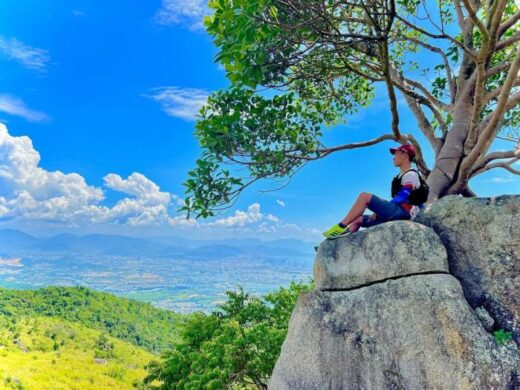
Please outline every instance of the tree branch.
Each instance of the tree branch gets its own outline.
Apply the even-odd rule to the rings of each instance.
[[[486,152],[500,129],[500,124],[503,120],[503,116],[510,104],[514,104],[520,97],[520,92],[514,95],[508,100],[509,94],[518,75],[520,67],[520,45],[516,51],[515,57],[512,65],[509,71],[503,86],[503,91],[498,101],[495,111],[491,114],[491,118],[483,130],[475,146],[462,162],[460,168],[459,179],[455,186],[455,190],[468,180],[471,168],[481,155]]]
[[[520,92],[519,92],[512,95],[506,104],[506,107],[505,112],[515,107],[519,104],[520,104]],[[479,137],[490,122],[493,117],[494,113],[495,112],[492,112],[486,117],[482,120],[480,125],[479,126],[478,131],[478,135]],[[494,138],[499,138],[498,135]]]
[[[435,106],[445,111],[446,112],[450,112],[452,107],[449,105],[441,101],[436,98],[428,91],[426,87],[420,83],[408,78],[401,76],[404,81],[408,84],[418,89],[422,92],[423,92],[425,98],[430,102],[432,106]]]
[[[333,42],[333,45],[337,54],[338,54],[345,67],[345,68],[361,77],[363,77],[375,82],[378,81],[382,81],[385,79],[381,78],[377,78],[366,73],[360,71],[351,65],[345,57],[342,50],[338,46],[336,42]]]
[[[506,104],[506,111],[516,106],[520,103],[520,92],[519,92],[512,95],[511,96],[508,100]]]
[[[496,98],[500,95],[501,95],[503,88],[503,86],[501,86],[486,94],[483,99],[484,103],[484,105],[488,104],[490,101]],[[517,78],[513,84],[513,87],[520,86],[520,77],[518,78]]]
[[[428,140],[435,152],[436,157],[439,150],[442,145],[441,141],[433,135],[435,132],[430,122],[426,116],[420,105],[412,98],[408,95],[405,94],[404,97],[409,107],[416,119],[418,123],[419,128]]]
[[[495,41],[498,40],[498,32],[502,18],[504,12],[507,5],[507,0],[497,0],[490,2],[492,8],[488,13],[488,29],[490,33],[491,40]]]
[[[496,43],[494,49],[495,51],[499,51],[510,46],[515,43],[519,41],[520,41],[520,31],[519,31],[514,34],[514,35]]]
[[[520,161],[520,158],[514,158],[504,162],[496,162],[498,163],[489,164],[478,170],[473,172],[470,177],[474,177],[487,171],[496,168],[503,168],[514,174],[519,175],[520,175],[520,170],[516,169],[512,167],[512,164],[518,161]]]
[[[505,112],[515,107],[519,104],[520,104],[520,92],[518,92],[512,95],[511,95],[506,104]],[[479,127],[479,135],[481,134],[490,122],[494,115],[495,111],[494,111],[481,121],[481,123]]]
[[[416,155],[415,160],[418,167],[422,174],[427,178],[431,171],[424,160],[423,156],[422,149],[418,141],[410,134],[408,134],[403,137],[403,141],[410,141],[414,146],[416,150]]]
[[[405,19],[398,15],[395,17],[408,27],[422,34],[431,38],[438,39],[444,39],[448,40],[460,48],[465,52],[466,52],[469,57],[475,59],[476,53],[454,38],[449,35],[445,33],[439,34],[434,34],[427,31],[417,26],[412,24]]]
[[[477,140],[478,131],[478,127],[480,120],[480,115],[484,105],[484,96],[483,96],[485,89],[485,72],[486,74],[485,65],[487,54],[482,52],[480,52],[476,66],[476,71],[475,90],[473,100],[470,124],[469,125],[468,134],[464,146],[464,152],[467,154],[472,150]],[[482,51],[488,45],[483,45]]]
[[[325,157],[330,154],[339,151],[359,148],[373,145],[381,142],[387,140],[396,140],[394,134],[386,134],[376,138],[368,141],[356,143],[342,145],[335,147],[315,150],[318,155],[317,157],[308,157],[304,156],[296,157],[294,158],[301,158],[307,160],[316,160]]]
[[[469,0],[462,0],[470,18],[474,25],[476,25],[479,30],[480,30],[482,34],[485,39],[489,38],[489,32],[482,22],[478,17],[475,10],[474,10],[472,5],[470,4]]]
[[[498,37],[500,38],[506,31],[520,20],[520,11],[517,11],[515,14],[501,25],[498,30]]]
[[[509,158],[510,159],[520,159],[520,149],[515,150],[508,151],[502,152],[496,152],[490,153],[477,161],[473,168],[471,172],[471,176],[475,175],[492,161],[497,160]]]
[[[508,69],[511,65],[511,62],[503,62],[498,65],[494,66],[494,67],[487,70],[486,75],[486,79],[491,77],[503,71]]]
[[[431,111],[435,117],[441,127],[443,131],[447,131],[447,127],[444,120],[442,116],[435,107],[428,99],[421,95],[413,91],[406,86],[401,83],[403,81],[407,84],[414,81],[405,78],[394,70],[393,73],[393,81],[396,86],[403,94],[407,95],[416,100],[416,102],[424,105],[428,107]]]
[[[482,43],[475,63],[476,69],[475,92],[474,91],[473,106],[469,130],[464,146],[464,151],[466,155],[472,150],[477,141],[478,129],[481,117],[481,111],[485,106],[484,97],[486,78],[486,68],[493,52],[493,48],[496,44],[497,35],[497,31],[501,17],[507,3],[503,0],[496,0],[491,4],[491,8],[488,12],[488,25],[486,28],[480,21],[468,0],[462,0],[467,8],[472,20],[477,19],[478,23],[477,25],[482,33]]]
[[[465,30],[465,18],[463,14],[462,9],[460,2],[460,0],[454,0],[455,7],[457,15],[457,19],[460,30],[463,31]]]
[[[450,89],[451,101],[454,102],[456,93],[456,87],[454,79],[453,80],[452,70],[447,57],[443,50],[438,47],[428,44],[418,39],[411,37],[406,37],[406,39],[423,47],[429,50],[438,54],[442,57],[446,71],[448,81]],[[439,102],[443,105],[445,103]]]
[[[394,84],[391,77],[388,47],[388,43],[385,41],[383,44],[383,53],[384,71],[387,88],[390,101],[390,108],[392,115],[392,129],[395,139],[398,140],[401,138],[399,127],[399,117],[397,107],[397,100],[394,88]]]
[[[470,19],[465,17],[462,9],[461,0],[454,0],[456,10],[458,18],[458,22],[463,39],[464,45],[468,50],[472,50],[473,48],[472,35],[473,37],[473,25]],[[469,53],[467,50],[466,55],[468,55],[471,60],[475,57],[469,55]]]

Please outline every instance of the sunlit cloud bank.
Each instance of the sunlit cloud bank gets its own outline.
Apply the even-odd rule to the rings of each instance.
[[[216,232],[220,233],[227,231],[235,236],[258,235],[267,235],[280,232],[293,237],[314,235],[319,232],[285,222],[275,215],[263,212],[259,203],[253,203],[245,210],[235,210],[230,216],[221,216],[208,221],[189,220],[175,211],[183,204],[183,199],[177,195],[161,190],[158,185],[141,173],[135,172],[125,178],[115,173],[104,175],[102,187],[89,185],[81,174],[46,170],[40,166],[40,154],[34,147],[30,138],[26,136],[12,136],[5,125],[0,123],[0,221],[5,228],[5,224],[30,223],[60,225],[65,228],[100,227],[106,228],[112,226],[135,228],[162,227],[173,231],[180,230],[210,237]],[[111,190],[123,195],[114,205],[107,206],[107,195]]]

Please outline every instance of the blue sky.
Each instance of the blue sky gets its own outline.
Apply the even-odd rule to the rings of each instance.
[[[0,227],[14,227],[39,235],[67,232],[87,233],[94,232],[137,235],[172,234],[188,237],[257,237],[266,239],[293,237],[309,240],[319,239],[319,232],[340,219],[359,192],[365,191],[388,197],[389,183],[395,172],[388,149],[394,144],[387,142],[370,148],[339,153],[304,167],[283,190],[273,192],[260,192],[271,187],[265,182],[249,189],[227,213],[209,220],[187,221],[175,212],[184,197],[182,184],[200,151],[193,135],[194,115],[210,92],[228,86],[224,71],[213,60],[217,51],[200,24],[206,10],[204,2],[164,0],[133,1],[113,0],[102,2],[74,0],[67,1],[3,0],[0,4],[0,120],[6,127],[0,127]],[[389,131],[391,120],[384,93],[378,95],[372,106],[326,134],[326,144],[333,145],[369,139]],[[493,170],[473,180],[472,186],[480,196],[520,193],[520,179],[505,171]],[[402,130],[416,134],[415,121],[401,103]],[[496,148],[505,148],[510,145],[497,143]]]

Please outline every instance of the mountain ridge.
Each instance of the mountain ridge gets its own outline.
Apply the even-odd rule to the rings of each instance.
[[[302,256],[312,253],[313,244],[295,239],[283,239],[268,241],[253,238],[239,239],[219,239],[201,240],[187,239],[175,236],[139,237],[133,237],[121,235],[99,234],[80,235],[68,233],[64,233],[48,237],[37,237],[16,229],[0,229],[0,256],[18,256],[40,254],[70,254],[124,256],[148,256],[152,257],[209,255],[214,256]]]

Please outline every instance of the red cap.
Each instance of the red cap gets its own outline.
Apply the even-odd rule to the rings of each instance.
[[[410,158],[410,160],[414,159],[416,155],[416,151],[414,146],[410,144],[405,144],[403,145],[402,145],[397,148],[391,148],[389,149],[391,154],[395,154],[396,151],[399,151],[407,153]]]

